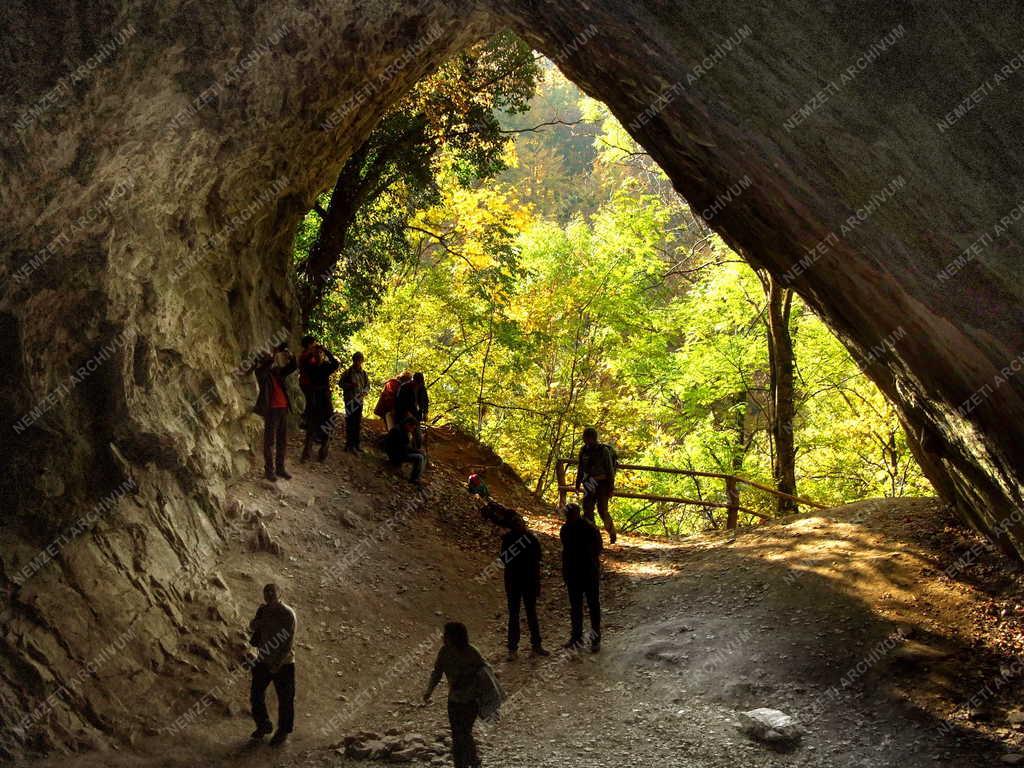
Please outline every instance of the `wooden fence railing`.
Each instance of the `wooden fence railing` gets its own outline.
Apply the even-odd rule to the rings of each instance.
[[[638,493],[616,489],[613,493],[612,497],[639,499],[658,502],[675,503],[727,510],[726,528],[731,530],[737,528],[739,512],[763,519],[771,519],[770,515],[742,506],[740,491],[740,485],[747,485],[768,493],[778,498],[785,498],[820,510],[828,507],[808,499],[787,494],[751,480],[734,475],[710,472],[702,472],[672,468],[625,464],[619,464],[618,469],[716,479],[722,480],[725,485],[725,502]],[[577,464],[577,459],[560,458],[556,462],[556,476],[558,484],[560,506],[565,506],[568,493],[575,491],[575,485],[567,483],[566,467]]]

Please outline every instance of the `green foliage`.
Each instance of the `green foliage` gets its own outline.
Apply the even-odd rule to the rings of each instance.
[[[504,32],[446,61],[437,71],[419,83],[408,96],[385,116],[367,139],[345,163],[333,192],[322,196],[318,206],[330,216],[312,211],[300,229],[295,246],[296,274],[309,330],[350,334],[374,314],[391,269],[416,257],[407,237],[407,225],[418,213],[441,201],[440,175],[466,189],[505,170],[508,140],[498,120],[498,113],[513,114],[526,110],[542,73],[530,48],[513,34]],[[334,296],[328,298],[327,292],[335,287]]]
[[[555,72],[548,72],[546,84],[530,112],[504,125],[523,128],[556,118],[575,125],[519,133],[509,168],[496,178],[467,184],[463,156],[450,146],[439,154],[434,198],[407,218],[401,232],[405,256],[371,277],[381,289],[376,312],[350,341],[368,354],[368,366],[378,382],[404,368],[424,370],[431,385],[432,412],[439,421],[455,423],[493,446],[542,496],[555,498],[555,459],[576,454],[583,426],[595,424],[625,462],[741,475],[771,485],[773,444],[769,433],[768,362],[764,290],[756,274],[673,193],[665,178],[601,105],[586,99]],[[824,324],[796,298],[790,320],[797,364],[795,433],[799,493],[833,505],[869,496],[929,493],[929,488],[911,456],[894,411]],[[722,525],[722,511],[623,499],[613,502],[613,512],[625,528],[675,534]],[[619,487],[659,495],[725,501],[723,483],[718,479],[622,472]],[[743,506],[769,515],[774,505],[769,495],[744,489]],[[352,326],[329,325],[338,340],[347,340]],[[331,299],[351,303],[343,288]]]

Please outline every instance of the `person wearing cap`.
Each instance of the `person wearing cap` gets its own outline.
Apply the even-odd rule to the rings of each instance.
[[[577,650],[583,647],[583,604],[586,600],[590,620],[591,632],[589,636],[591,652],[596,653],[600,650],[601,636],[600,579],[600,559],[603,547],[602,537],[595,525],[583,517],[579,504],[569,503],[564,510],[566,521],[561,527],[560,536],[562,547],[562,569],[570,604],[571,628],[570,638],[563,648]]]
[[[467,489],[470,495],[478,496],[485,500],[491,500],[491,495],[489,489],[482,477],[479,473],[474,473],[469,476],[467,483]]]

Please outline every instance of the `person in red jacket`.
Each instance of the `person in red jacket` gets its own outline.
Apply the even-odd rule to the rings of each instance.
[[[388,432],[396,426],[398,421],[396,411],[398,393],[403,384],[412,379],[412,374],[407,371],[394,378],[388,380],[384,386],[374,409],[374,413],[383,420]]]
[[[253,369],[258,383],[258,395],[252,411],[264,417],[264,437],[263,442],[266,480],[273,481],[278,478],[291,479],[291,475],[286,471],[285,461],[287,445],[287,417],[291,406],[285,381],[296,370],[297,364],[284,342],[274,349],[273,354],[263,354]]]

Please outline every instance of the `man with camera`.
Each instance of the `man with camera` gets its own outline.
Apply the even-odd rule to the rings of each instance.
[[[266,480],[275,481],[278,477],[288,480],[291,476],[286,469],[285,457],[287,448],[287,419],[290,408],[290,402],[285,381],[297,368],[296,361],[287,348],[287,342],[282,342],[269,354],[263,353],[254,370],[258,384],[258,395],[252,411],[262,416],[264,420],[264,435],[263,444]]]

